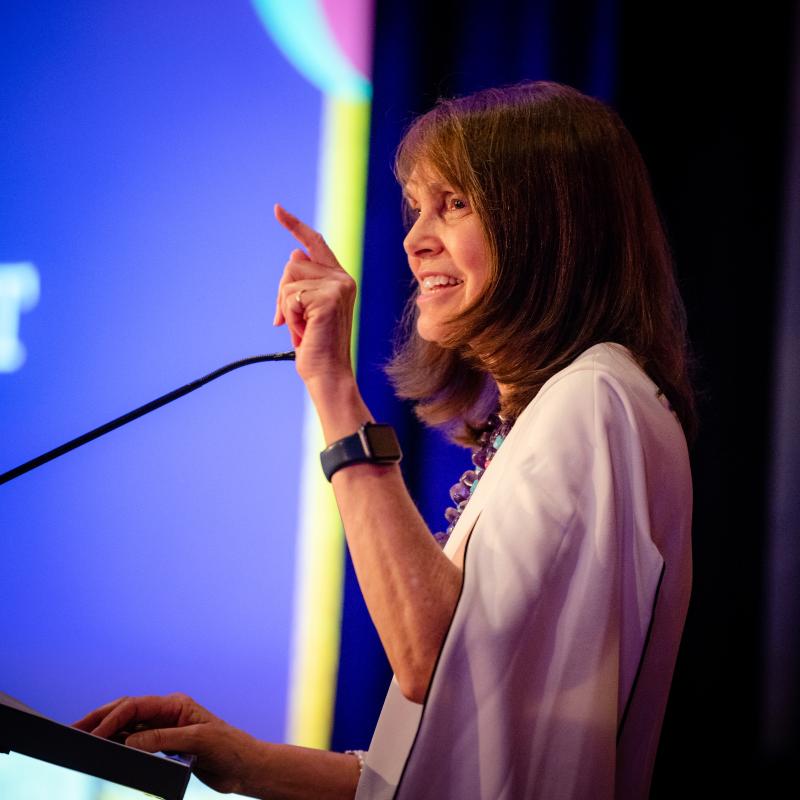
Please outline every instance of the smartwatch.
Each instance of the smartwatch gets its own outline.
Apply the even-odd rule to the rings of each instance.
[[[320,453],[322,469],[329,482],[335,472],[344,467],[357,463],[391,464],[401,461],[402,453],[394,429],[389,425],[366,422],[356,432],[333,443]]]

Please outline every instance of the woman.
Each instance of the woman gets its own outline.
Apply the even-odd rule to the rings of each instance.
[[[367,757],[257,742],[183,696],[116,700],[77,724],[104,737],[136,729],[126,743],[145,749],[195,753],[199,777],[219,789],[266,797],[446,798],[646,798],[689,594],[691,490],[686,441],[696,425],[688,377],[684,316],[665,239],[639,152],[617,115],[598,102],[557,84],[532,83],[443,102],[414,123],[399,148],[396,166],[411,224],[404,245],[417,285],[410,332],[389,369],[400,395],[415,399],[420,417],[474,448],[475,467],[453,491],[458,507],[449,510],[444,548],[431,536],[404,487],[393,442],[380,440],[356,384],[349,359],[354,285],[319,235],[278,206],[276,216],[305,249],[292,252],[279,285],[275,324],[287,324],[297,355],[297,367],[319,415],[327,444],[322,462],[334,488],[358,580],[395,675]],[[379,451],[373,459],[361,449],[359,429]]]

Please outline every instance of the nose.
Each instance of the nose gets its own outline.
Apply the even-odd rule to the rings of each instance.
[[[404,250],[409,258],[423,258],[438,254],[443,248],[442,242],[436,232],[434,224],[429,215],[422,213],[417,218],[405,237],[403,243]]]

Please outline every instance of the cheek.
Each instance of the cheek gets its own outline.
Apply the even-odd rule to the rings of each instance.
[[[490,249],[481,224],[476,215],[472,215],[469,220],[469,231],[464,231],[465,235],[461,242],[462,246],[462,262],[469,277],[468,299],[471,300],[481,293],[488,280],[490,269]]]
[[[468,273],[469,277],[468,286],[468,291],[469,299],[472,299],[481,293],[488,282],[489,274],[489,256],[486,248],[480,245],[470,252],[468,260]]]

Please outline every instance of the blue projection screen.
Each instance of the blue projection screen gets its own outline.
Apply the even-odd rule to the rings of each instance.
[[[289,348],[288,334],[271,326],[277,282],[293,243],[271,218],[274,201],[310,219],[314,217],[321,95],[281,56],[249,2],[222,0],[116,3],[89,1],[58,3],[3,0],[0,17],[0,472],[239,357]],[[260,737],[281,740],[284,732],[298,492],[297,483],[304,391],[291,363],[253,365],[0,488],[0,689],[64,723],[121,694],[187,692],[224,718]]]

